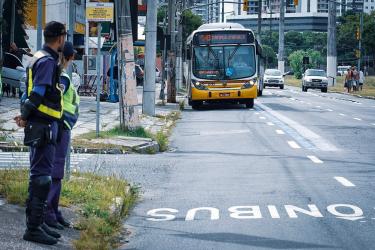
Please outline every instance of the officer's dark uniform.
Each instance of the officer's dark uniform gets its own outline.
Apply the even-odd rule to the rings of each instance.
[[[26,91],[27,99],[21,103],[21,118],[27,121],[25,132],[25,145],[30,146],[30,167],[29,196],[27,200],[26,217],[27,228],[23,238],[29,241],[33,241],[45,244],[56,244],[60,235],[50,230],[44,223],[44,217],[46,206],[46,202],[51,183],[51,173],[54,161],[55,151],[55,145],[57,140],[58,130],[58,121],[62,118],[63,104],[62,93],[58,86],[60,71],[58,64],[59,54],[49,47],[46,44],[41,51],[36,52],[27,70]],[[66,31],[63,24],[56,22],[51,22],[46,25],[44,33],[44,37],[59,37],[65,35]]]

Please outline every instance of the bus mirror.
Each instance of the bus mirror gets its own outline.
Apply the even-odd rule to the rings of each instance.
[[[262,48],[257,39],[255,40],[256,46],[256,54],[261,56],[262,58]]]
[[[187,60],[191,60],[191,51],[190,47],[187,47],[186,52],[186,56]]]

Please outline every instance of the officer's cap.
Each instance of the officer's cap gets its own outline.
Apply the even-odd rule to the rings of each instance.
[[[52,22],[47,23],[44,30],[44,37],[58,37],[67,34],[65,26],[62,23],[54,21],[50,21]]]

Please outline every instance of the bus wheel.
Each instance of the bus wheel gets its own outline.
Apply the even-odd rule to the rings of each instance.
[[[196,101],[192,101],[191,103],[192,109],[197,110],[198,110],[203,103],[204,102]]]
[[[254,104],[254,99],[247,99],[249,100],[245,103],[247,109],[248,108],[253,108]]]

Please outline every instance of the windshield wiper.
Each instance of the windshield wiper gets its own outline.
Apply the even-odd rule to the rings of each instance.
[[[209,52],[210,53],[214,56],[215,60],[215,69],[217,69],[220,73],[220,75],[225,77],[224,70],[219,68],[219,61],[218,57],[214,52],[211,46],[208,46]]]

